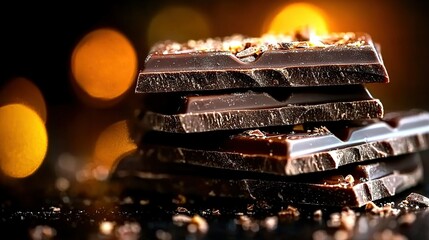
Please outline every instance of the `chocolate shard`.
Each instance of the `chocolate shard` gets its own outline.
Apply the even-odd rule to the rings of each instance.
[[[172,165],[153,162],[148,164],[148,160],[139,155],[127,157],[121,160],[117,166],[112,176],[112,181],[119,181],[127,188],[137,188],[143,191],[174,194],[194,195],[204,197],[222,197],[243,198],[266,201],[272,204],[277,203],[309,204],[316,205],[360,207],[371,201],[375,201],[383,198],[388,197],[417,185],[423,178],[423,172],[419,153],[410,155],[404,155],[388,161],[355,166],[326,172],[322,175],[314,176],[301,176],[297,178],[277,178],[245,172],[218,170],[211,168],[202,168],[180,172],[181,166],[176,167]]]
[[[413,110],[409,111],[389,113],[384,121],[353,122],[354,127],[348,127],[344,124],[335,123],[336,127],[342,129],[341,138],[330,131],[331,127],[318,127],[310,131],[305,129],[282,132],[269,133],[258,130],[250,130],[240,134],[231,135],[219,133],[213,134],[202,133],[198,135],[180,134],[181,135],[151,132],[143,137],[141,147],[145,158],[165,162],[176,162],[209,167],[267,173],[278,175],[294,175],[335,169],[348,164],[412,153],[429,149],[429,113],[424,111]]]
[[[342,33],[340,34],[332,34],[313,40],[295,39],[289,36],[267,36],[260,38],[250,38],[242,36],[227,37],[223,39],[212,39],[193,41],[183,44],[172,42],[167,42],[156,45],[146,59],[144,68],[139,74],[135,92],[140,93],[197,91],[245,88],[278,87],[293,87],[360,84],[369,83],[387,83],[389,79],[381,55],[368,34],[362,33]]]
[[[429,198],[420,194],[416,193],[410,193],[406,198],[407,201],[411,204],[416,205],[420,207],[429,207]]]
[[[343,102],[334,102],[308,105],[292,104],[283,107],[243,110],[239,109],[237,110],[202,112],[167,115],[150,111],[144,112],[139,121],[139,126],[144,129],[167,132],[180,133],[193,133],[226,130],[244,129],[301,124],[309,122],[318,122],[380,118],[384,115],[382,103],[377,99],[367,100]]]

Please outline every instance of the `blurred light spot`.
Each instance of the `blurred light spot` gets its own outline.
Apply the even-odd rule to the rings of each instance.
[[[168,232],[161,229],[160,229],[158,230],[157,230],[155,234],[157,239],[162,240],[171,240],[172,238],[172,237],[171,233]]]
[[[111,125],[101,132],[97,140],[95,145],[94,156],[94,164],[98,165],[110,170],[117,160],[125,154],[130,152],[136,149],[137,147],[136,145],[130,137],[129,132],[127,121],[123,120],[115,123]]]
[[[103,181],[107,179],[109,175],[109,169],[103,166],[96,166],[92,171],[92,175],[94,179],[101,181]]]
[[[30,238],[34,240],[43,240],[54,239],[57,233],[55,229],[49,226],[45,225],[39,225],[30,230]]]
[[[63,192],[70,188],[70,183],[68,179],[61,177],[59,179],[58,177],[55,183],[56,188],[60,191]]]
[[[313,30],[316,34],[321,35],[328,33],[328,27],[322,10],[315,6],[307,3],[294,3],[286,6],[280,11],[271,19],[267,22],[269,23],[264,26],[264,33],[277,34],[292,34],[297,31],[309,28]]]
[[[89,169],[83,168],[85,169],[82,169],[76,172],[76,173],[75,177],[77,181],[81,183],[86,181],[90,179],[91,179],[91,171]]]
[[[118,240],[135,240],[140,239],[140,237],[141,227],[139,223],[135,222],[125,222],[125,223],[117,228],[115,234]]]
[[[191,221],[191,223],[192,224],[188,225],[188,231],[191,232],[197,232],[204,233],[204,234],[208,232],[209,228],[209,226],[206,220],[200,216],[198,215],[194,215]],[[189,229],[189,225],[190,226],[193,225],[194,227],[194,229]]]
[[[42,120],[36,112],[22,104],[12,104],[0,107],[0,168],[8,176],[19,178],[27,177],[37,170],[44,160],[47,151],[48,139],[46,129]]]
[[[122,205],[131,204],[135,203],[134,202],[133,198],[132,198],[128,196],[129,197],[126,197],[123,199],[122,200],[120,203]]]
[[[99,230],[101,234],[108,236],[112,235],[115,225],[115,223],[114,222],[104,221],[103,223],[102,221],[99,227]]]
[[[59,168],[68,172],[76,172],[77,168],[77,160],[72,154],[68,153],[62,153],[58,158],[58,164]]]
[[[135,79],[137,71],[137,55],[131,43],[124,35],[117,31],[112,29],[98,29],[86,35],[78,44],[75,48],[72,56],[71,65],[72,72],[75,81],[80,89],[84,91],[95,103],[112,101],[123,95],[131,86]]]
[[[41,92],[36,85],[29,80],[20,76],[9,81],[2,89],[0,93],[0,106],[9,104],[16,103],[22,104],[27,106],[34,110],[40,117],[46,123],[47,113],[46,106],[44,98]]]
[[[196,10],[185,6],[170,6],[159,11],[152,19],[149,25],[147,34],[149,47],[158,41],[171,40],[182,42],[192,39],[199,39],[211,36],[210,24],[204,15]]]
[[[63,203],[68,204],[70,203],[70,197],[66,196],[63,196],[62,199]]]

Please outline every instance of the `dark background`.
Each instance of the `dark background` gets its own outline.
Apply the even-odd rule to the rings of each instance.
[[[148,50],[147,35],[147,28],[152,17],[165,6],[171,5],[192,7],[205,15],[210,24],[210,32],[212,36],[222,36],[239,33],[255,36],[260,35],[264,22],[278,10],[292,1],[258,1],[254,0],[240,1],[205,1],[129,0],[127,1],[62,1],[48,4],[42,1],[13,1],[0,8],[0,17],[1,42],[0,56],[1,60],[0,77],[1,84],[15,76],[25,76],[38,85],[44,95],[48,105],[65,104],[73,104],[77,101],[70,86],[69,75],[70,56],[77,42],[89,31],[102,27],[113,27],[125,34],[133,44],[138,54],[140,68]],[[412,107],[429,108],[429,94],[427,94],[427,73],[429,53],[428,45],[429,33],[429,1],[390,1],[386,0],[376,1],[349,1],[331,0],[329,1],[305,1],[314,4],[324,10],[327,16],[328,24],[331,31],[364,31],[372,35],[373,39],[381,44],[383,57],[392,81],[388,86],[370,86],[374,96],[380,98],[385,104],[386,110],[406,109]],[[171,22],[171,29],[175,29],[175,23]]]
[[[82,103],[73,90],[70,78],[70,59],[74,48],[84,35],[93,30],[104,27],[115,28],[128,37],[137,52],[139,69],[141,69],[150,45],[147,40],[147,30],[151,20],[159,11],[168,6],[185,6],[193,8],[203,14],[209,23],[210,37],[223,36],[239,33],[252,36],[259,36],[266,21],[279,10],[292,1],[258,1],[254,0],[240,1],[207,1],[130,0],[126,1],[60,1],[49,3],[38,1],[13,1],[0,8],[0,87],[13,77],[21,76],[32,80],[41,90],[47,105],[47,127],[49,138],[48,154],[41,169],[26,182],[41,176],[48,179],[53,176],[53,165],[61,153],[67,152],[77,156],[84,156],[90,153],[97,135],[107,126],[117,121],[129,118],[132,111],[128,105],[133,96],[132,85],[127,98],[110,108],[93,108]],[[356,1],[329,0],[331,1],[305,1],[314,4],[325,11],[330,31],[361,31],[369,33],[375,42],[381,45],[382,55],[391,80],[390,84],[373,84],[368,86],[374,96],[382,101],[387,111],[415,108],[429,109],[429,85],[427,77],[429,53],[429,1],[410,0],[406,1],[372,0]],[[179,38],[176,30],[181,28],[171,21],[171,26],[166,26],[166,32],[171,31],[171,39]],[[187,25],[192,26],[192,21]]]

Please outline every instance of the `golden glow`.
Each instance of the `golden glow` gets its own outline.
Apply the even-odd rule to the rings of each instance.
[[[286,6],[280,11],[264,26],[263,33],[278,34],[291,34],[296,31],[308,28],[313,30],[318,35],[328,34],[328,28],[323,11],[315,6],[307,3],[294,3]]]
[[[110,235],[112,234],[115,227],[115,223],[113,222],[105,221],[100,223],[99,228],[100,233],[102,233],[104,235]]]
[[[132,140],[129,135],[129,129],[126,121],[124,120],[113,124],[106,128],[99,136],[96,142],[94,153],[94,161],[95,165],[104,167],[110,170],[117,160],[125,154],[136,149],[137,147],[135,143]]]
[[[124,94],[131,86],[135,80],[137,69],[137,56],[135,50],[130,42],[124,35],[113,29],[98,29],[86,35],[78,44],[75,48],[72,56],[71,65],[72,73],[77,84],[90,98],[101,101],[109,101],[117,98]]]
[[[29,176],[39,168],[45,157],[48,144],[48,139],[45,125],[37,113],[25,105],[19,104],[11,104],[1,107],[0,108],[0,167],[3,172],[10,177],[21,178]]]
[[[162,9],[152,19],[149,25],[147,34],[148,38],[148,46],[151,47],[155,43],[159,41],[172,40],[182,42],[192,39],[208,38],[211,34],[210,26],[206,17],[201,13],[192,8],[181,6],[173,6]]]
[[[0,106],[15,103],[19,103],[27,106],[31,108],[36,112],[37,112],[41,119],[46,123],[47,113],[45,101],[42,94],[36,85],[35,85],[29,80],[25,78],[21,77],[17,77],[8,82],[5,86],[0,93]]]

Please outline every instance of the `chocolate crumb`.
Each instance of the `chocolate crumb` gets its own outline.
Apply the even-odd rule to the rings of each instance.
[[[386,204],[382,207],[379,207],[372,202],[368,202],[366,205],[365,210],[370,213],[383,217],[393,216],[397,216],[400,212],[400,210],[396,208],[393,208],[393,204],[391,203]]]
[[[316,210],[313,214],[313,218],[316,220],[321,220],[323,215],[323,214],[321,209]]]
[[[256,130],[249,130],[244,132],[244,134],[254,137],[266,137],[265,133],[258,129],[254,129]]]
[[[176,210],[176,212],[181,213],[189,213],[188,209],[187,209],[183,207],[177,207]]]
[[[216,216],[220,216],[221,214],[220,210],[218,209],[213,209],[212,211],[212,215]]]
[[[297,218],[299,217],[300,213],[297,208],[293,207],[289,205],[287,208],[287,209],[282,210],[279,212],[278,213],[279,216],[284,217],[288,217]]]

